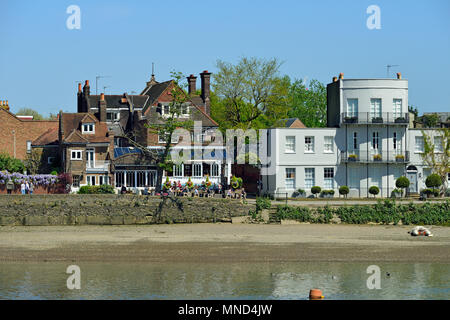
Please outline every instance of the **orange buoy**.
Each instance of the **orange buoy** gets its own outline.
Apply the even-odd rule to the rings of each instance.
[[[311,289],[309,295],[309,299],[312,300],[322,300],[324,297],[321,290],[317,289]]]

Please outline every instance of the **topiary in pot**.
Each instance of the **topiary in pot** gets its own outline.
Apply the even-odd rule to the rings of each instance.
[[[371,186],[369,189],[369,193],[373,195],[375,197],[378,193],[379,195],[379,191],[380,191],[378,187],[376,186]]]
[[[400,176],[396,181],[396,187],[401,189],[402,190],[401,194],[403,197],[403,189],[409,188],[410,182],[408,178],[404,176]]]
[[[343,197],[347,198],[347,196],[349,193],[349,187],[347,186],[341,186],[339,189],[339,194],[345,196]]]
[[[311,193],[317,196],[317,193],[318,195],[321,191],[321,188],[318,186],[313,186],[311,189]]]
[[[432,188],[435,189],[439,188],[442,184],[442,180],[440,176],[437,174],[433,173],[427,177],[425,183],[428,188]]]

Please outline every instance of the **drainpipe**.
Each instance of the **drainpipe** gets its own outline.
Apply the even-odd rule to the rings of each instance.
[[[16,141],[15,130],[12,130],[13,138],[13,153],[15,159],[16,157]]]

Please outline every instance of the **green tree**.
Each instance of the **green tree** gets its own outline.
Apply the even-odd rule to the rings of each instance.
[[[308,85],[301,80],[295,80],[290,87],[289,100],[289,117],[298,118],[308,127],[325,127],[327,120],[326,118],[327,114],[326,110],[327,102],[326,87],[317,80],[311,80]]]
[[[4,171],[5,170],[11,173],[16,172],[23,173],[25,169],[25,167],[21,160],[17,159],[14,158],[5,153],[1,153],[0,156],[0,171]]]
[[[439,120],[439,116],[436,114],[435,113],[431,114],[423,115],[421,118],[424,127],[429,128],[435,128],[438,126]]]
[[[403,175],[396,180],[396,187],[402,189],[402,197],[403,195],[403,189],[405,189],[409,187],[410,183],[409,179]]]
[[[261,127],[261,122],[268,121],[260,118],[264,115],[268,118],[273,110],[272,104],[279,102],[279,88],[282,81],[279,77],[278,74],[281,63],[275,58],[269,59],[259,59],[254,57],[250,58],[244,57],[238,63],[234,65],[230,63],[218,60],[216,64],[218,71],[213,77],[213,86],[214,92],[220,100],[220,102],[212,100],[212,112],[217,120],[225,120],[225,127],[230,128],[240,128],[244,129]]]
[[[432,131],[436,134],[429,133],[428,134],[426,130],[422,130],[422,135],[424,139],[424,152],[420,154],[423,161],[432,171],[434,173],[438,175],[443,183],[441,187],[441,193],[444,193],[447,187],[447,177],[450,172],[450,129],[446,128],[440,128]],[[435,145],[435,137],[440,137],[439,141],[443,144],[439,146]]]
[[[21,108],[15,113],[18,115],[34,116],[33,117],[33,119],[36,120],[43,120],[44,118],[43,116],[36,111],[30,108]]]

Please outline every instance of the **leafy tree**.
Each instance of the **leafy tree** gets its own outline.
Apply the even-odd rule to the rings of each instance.
[[[327,103],[326,87],[317,80],[311,80],[308,85],[301,80],[296,80],[290,85],[289,100],[289,105],[290,109],[288,115],[291,117],[299,118],[307,127],[326,127],[326,120],[327,113],[326,109]]]
[[[403,189],[405,189],[410,186],[410,182],[408,178],[404,176],[400,176],[396,181],[396,187],[402,189],[402,197],[403,195]]]
[[[339,194],[344,196],[346,198],[349,192],[350,191],[348,186],[341,186],[339,189]]]
[[[318,186],[313,186],[311,189],[311,193],[313,193],[317,198],[317,193],[318,195],[321,191],[321,188]]]
[[[434,173],[438,175],[443,183],[442,186],[441,193],[443,193],[447,187],[447,177],[450,172],[450,129],[446,128],[440,128],[433,131],[437,133],[436,135],[429,134],[424,130],[422,130],[422,135],[424,139],[424,152],[420,154],[423,161],[432,171]],[[442,145],[437,149],[434,143],[435,141],[434,136],[441,136]]]
[[[409,105],[408,107],[408,111],[414,114],[414,115],[417,120],[418,116],[418,111],[417,107],[412,106],[414,105]]]
[[[434,188],[432,189],[438,188],[442,185],[442,181],[441,177],[437,174],[433,173],[427,177],[425,183],[428,188]]]
[[[380,191],[378,187],[376,186],[371,186],[369,189],[369,193],[373,195],[375,197],[378,193],[379,195],[379,191]]]
[[[17,159],[14,158],[5,153],[1,153],[0,156],[0,171],[4,171],[5,170],[11,173],[16,172],[23,173],[25,169],[25,167],[21,160]]]
[[[437,114],[434,113],[432,114],[423,115],[422,117],[422,121],[423,125],[427,128],[436,128],[438,125],[439,121],[439,117]]]
[[[258,120],[263,121],[260,117],[264,115],[269,116],[273,105],[279,100],[280,79],[278,74],[281,63],[275,58],[267,60],[253,57],[249,58],[243,57],[236,65],[219,60],[216,63],[218,71],[213,77],[214,82],[213,85],[214,92],[221,101],[217,106],[217,101],[211,98],[213,115],[222,114],[220,117],[224,120],[226,120],[226,128],[240,128],[245,129],[258,127]]]
[[[44,118],[43,116],[36,111],[30,108],[21,108],[15,113],[18,115],[34,116],[33,117],[33,119],[36,120],[43,120]]]

